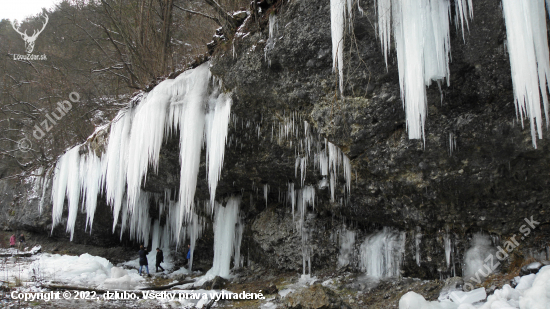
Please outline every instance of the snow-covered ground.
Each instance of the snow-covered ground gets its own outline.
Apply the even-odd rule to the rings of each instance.
[[[139,275],[137,269],[139,265],[138,260],[130,261],[116,266],[104,258],[87,254],[76,256],[42,253],[36,253],[41,249],[36,247],[32,249],[33,256],[28,257],[15,256],[17,254],[32,252],[13,249],[0,249],[0,255],[14,254],[14,256],[4,258],[0,260],[0,280],[4,288],[9,291],[4,294],[0,301],[0,308],[18,307],[25,303],[42,306],[81,308],[104,307],[119,308],[133,307],[148,308],[153,307],[202,308],[213,300],[220,291],[210,290],[189,290],[181,289],[162,291],[153,291],[146,289],[153,286],[152,280],[158,275],[172,283],[176,283],[175,278],[187,274],[187,269],[182,269],[172,272],[175,268],[169,255],[164,257],[166,262],[162,264],[166,271],[159,274],[154,272],[154,259],[148,259],[152,278]],[[89,291],[54,289],[54,286],[68,286],[76,288],[89,289]]]
[[[459,291],[446,291],[449,295],[450,300],[428,302],[420,295],[414,292],[409,292],[402,297],[399,303],[399,309],[491,309],[495,308],[510,309],[545,309],[550,308],[550,266],[544,266],[538,273],[515,278],[517,285],[513,288],[507,284],[487,297],[483,288],[466,293]]]

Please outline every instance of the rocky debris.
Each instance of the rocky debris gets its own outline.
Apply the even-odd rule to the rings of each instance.
[[[265,295],[275,294],[279,291],[275,284],[272,283],[267,285],[261,286],[259,286],[256,293],[262,293]]]
[[[284,303],[285,303],[286,308],[301,309],[346,309],[351,307],[338,296],[333,290],[318,284],[316,284],[293,293],[286,296]]]
[[[230,281],[226,279],[218,276],[217,275],[214,279],[206,282],[201,286],[201,289],[210,290],[219,290],[225,288],[226,286],[229,282]]]

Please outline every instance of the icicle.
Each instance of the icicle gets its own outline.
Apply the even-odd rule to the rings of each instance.
[[[230,272],[230,263],[232,254],[235,250],[234,242],[236,242],[236,237],[235,226],[238,221],[239,215],[239,205],[241,201],[240,198],[232,197],[228,201],[225,207],[217,204],[216,209],[216,216],[214,222],[214,255],[213,266],[207,273],[207,275],[219,276],[227,278]]]
[[[449,233],[448,234],[448,230],[444,236],[444,245],[446,261],[447,268],[451,267],[450,266],[451,260],[451,241]]]
[[[543,103],[546,121],[548,127],[548,104],[547,87],[550,76],[550,65],[544,0],[503,0],[503,9],[507,32],[508,51],[510,58],[516,110],[517,115],[521,118],[523,127],[523,117],[529,117],[533,147],[536,148],[536,135],[542,140],[542,118],[540,96],[542,94]]]
[[[294,221],[295,207],[296,201],[296,197],[294,187],[294,183],[290,182],[288,184],[288,192],[287,197],[288,195],[288,200],[286,201],[290,200],[292,208],[292,211],[293,219]]]
[[[202,236],[203,230],[203,222],[201,218],[196,214],[192,214],[191,219],[188,226],[187,227],[187,234],[189,235],[190,243],[189,242],[191,252],[188,267],[188,268],[191,273],[193,263],[195,247],[196,247],[196,240]]]
[[[98,196],[100,192],[101,186],[102,171],[104,163],[102,159],[98,158],[91,150],[86,155],[81,158],[80,177],[83,194],[83,205],[84,203],[87,216],[85,230],[88,226],[91,233]]]
[[[52,194],[52,218],[53,216],[52,230],[60,222],[63,211],[65,196],[68,198],[68,202],[69,214],[67,224],[67,230],[71,235],[70,239],[73,240],[74,230],[80,197],[81,183],[79,178],[80,160],[80,154],[79,156],[80,145],[71,149],[61,156],[57,163],[53,181]]]
[[[377,5],[376,7],[378,15],[378,27],[379,35],[381,42],[386,65],[386,68],[388,65],[388,55],[390,47],[391,22],[391,11],[392,5],[391,7],[392,0],[377,0]]]
[[[344,90],[344,82],[343,84],[344,76],[343,72],[344,62],[344,32],[346,20],[346,4],[350,5],[352,0],[330,0],[331,18],[331,26],[332,48],[333,70],[334,71],[339,73],[339,87],[341,95],[343,96]],[[348,15],[351,11],[351,8],[349,8]],[[349,19],[351,16],[347,15]]]
[[[153,224],[153,229],[152,233],[150,251],[148,255],[147,254],[148,261],[156,261],[156,248],[161,248],[161,229],[160,224],[158,220],[155,220]]]
[[[244,230],[244,223],[241,217],[238,214],[238,218],[237,223],[235,227],[235,234],[233,243],[234,249],[233,247],[234,263],[234,269],[237,269],[241,267],[241,255],[240,253],[242,238]]]
[[[112,207],[114,219],[113,232],[115,228],[121,208],[126,185],[127,164],[127,160],[129,153],[130,132],[133,114],[133,109],[120,111],[111,125],[108,146],[105,154],[106,158],[105,170],[103,172],[103,181],[105,185],[107,203]]]
[[[268,63],[268,66],[271,66],[271,61],[267,56],[270,51],[274,49],[276,42],[276,34],[278,31],[278,20],[276,15],[272,13],[269,17],[269,34],[264,51],[264,55],[265,61],[269,62]]]
[[[269,186],[268,184],[264,184],[263,189],[264,195],[264,199],[266,203],[266,208],[268,203],[268,198]]]
[[[180,173],[179,206],[178,225],[181,229],[185,217],[189,218],[192,212],[193,200],[195,195],[203,135],[205,120],[203,101],[205,99],[210,73],[207,62],[195,69],[193,73],[194,77],[188,85],[190,90],[185,96],[186,101],[181,111],[178,122],[180,131],[180,162],[181,166]]]
[[[207,164],[208,179],[211,205],[214,203],[217,185],[220,178],[224,157],[227,139],[230,113],[232,101],[231,98],[231,94],[219,94],[215,93],[211,97],[209,103],[211,110],[206,119],[207,156],[206,160]]]
[[[455,18],[456,18],[455,22],[458,28],[459,19],[460,20],[461,30],[462,28],[463,39],[465,42],[464,29],[464,23],[466,23],[466,26],[469,31],[469,27],[468,18],[473,19],[473,5],[472,0],[455,0]]]
[[[420,247],[422,236],[421,232],[420,227],[417,226],[416,228],[415,239],[415,259],[418,266],[420,266],[421,262],[420,251]]]
[[[127,184],[128,192],[127,197],[130,206],[135,204],[141,186],[146,180],[148,168],[151,164],[155,173],[157,172],[160,151],[166,129],[166,120],[168,112],[168,107],[174,94],[172,92],[182,91],[177,86],[181,87],[181,83],[179,83],[174,79],[167,79],[158,85],[148,94],[143,96],[142,100],[135,110],[131,126],[127,162]]]

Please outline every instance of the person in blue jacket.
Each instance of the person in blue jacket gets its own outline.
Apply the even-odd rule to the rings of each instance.
[[[141,245],[138,253],[139,255],[139,264],[140,262],[139,274],[141,277],[143,265],[144,265],[147,272],[147,275],[150,277],[149,269],[148,268],[147,251],[145,250],[143,245]]]
[[[186,260],[187,260],[185,265],[184,266],[184,267],[188,267],[190,262],[191,257],[191,253],[190,244],[188,244],[188,250],[186,256]]]

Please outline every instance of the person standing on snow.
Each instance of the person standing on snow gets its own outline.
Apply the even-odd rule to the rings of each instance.
[[[156,254],[156,272],[158,272],[158,270],[159,266],[162,270],[162,271],[166,270],[159,264],[162,262],[163,262],[163,251],[161,249],[157,248],[156,249],[157,253]]]
[[[139,270],[139,274],[141,277],[143,265],[144,265],[147,272],[147,275],[150,277],[149,269],[148,268],[147,251],[145,250],[143,245],[141,245],[138,253],[139,255],[139,261],[140,265]]]
[[[26,246],[26,242],[24,234],[21,234],[19,238],[19,243],[18,248],[21,252],[21,248],[23,245],[24,243]]]
[[[10,238],[10,247],[15,247],[16,241],[16,237],[14,233]]]

